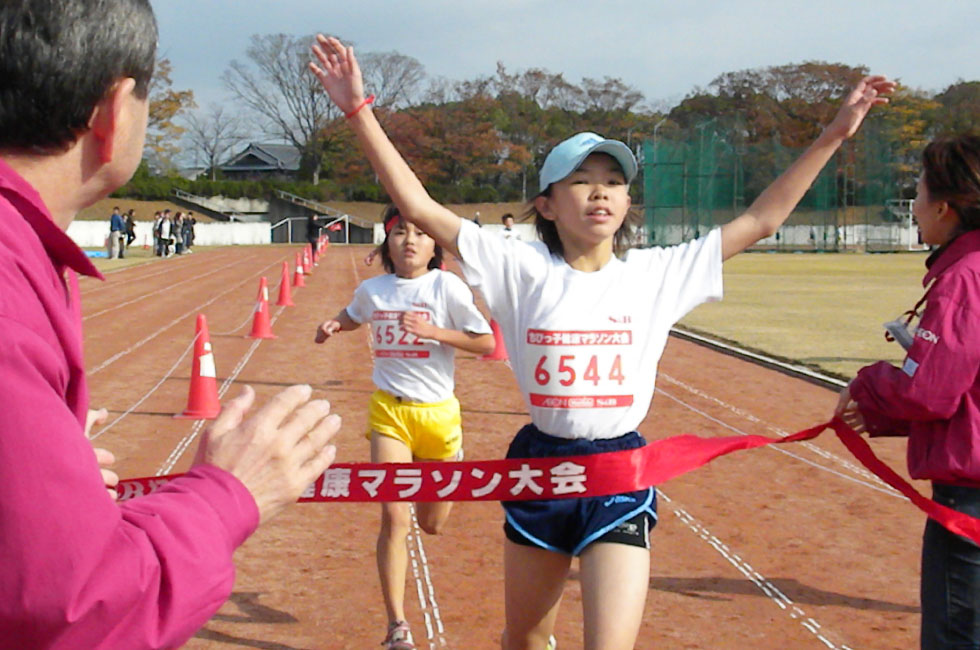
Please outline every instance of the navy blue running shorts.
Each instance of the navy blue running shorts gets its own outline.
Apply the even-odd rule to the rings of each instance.
[[[589,544],[596,542],[621,543],[649,548],[649,531],[656,525],[657,517],[655,488],[650,488],[610,496],[503,502],[506,517],[504,528],[506,537],[514,543],[537,547],[574,556],[578,556]],[[635,431],[613,439],[587,440],[571,440],[547,435],[530,423],[521,429],[509,447],[507,458],[531,458],[586,455],[639,448],[647,442]]]

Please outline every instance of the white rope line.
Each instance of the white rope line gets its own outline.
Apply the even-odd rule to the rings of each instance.
[[[241,324],[232,330],[223,332],[215,332],[215,335],[223,336],[232,335],[236,333],[247,325],[248,323],[254,319],[254,315],[258,309],[258,303],[257,305]],[[277,290],[281,289],[282,283],[282,278],[276,289]],[[274,290],[270,288],[269,291],[270,293]]]
[[[198,420],[190,432],[178,443],[164,462],[158,469],[155,475],[159,476],[169,474],[179,459],[198,436],[207,421],[203,420]],[[239,361],[220,387],[218,391],[219,399],[222,398],[245,367],[257,349],[264,339],[255,339],[246,353]],[[276,321],[285,308],[281,306],[270,321],[270,326]]]
[[[89,377],[95,375],[125,356],[133,352],[183,320],[213,303],[225,295],[235,290],[265,272],[269,267],[282,262],[281,261],[267,266],[257,273],[250,276],[235,285],[177,317],[151,334],[118,353],[110,357],[88,372]]]
[[[218,332],[213,332],[214,335],[219,336],[227,336],[232,335],[236,333],[246,326],[249,322],[254,320],[254,314],[256,313],[256,309],[254,307],[252,310],[242,323],[233,329],[228,331]]]
[[[90,440],[95,440],[110,429],[116,424],[131,413],[137,408],[167,381],[192,348],[200,336],[198,332],[189,344],[181,354],[177,360],[158,382],[145,394],[135,403],[109,424],[102,428],[95,434],[90,436]]]

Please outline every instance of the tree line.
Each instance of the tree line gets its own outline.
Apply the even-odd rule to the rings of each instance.
[[[589,130],[629,143],[636,151],[643,140],[692,138],[706,122],[725,129],[741,147],[770,142],[790,148],[805,146],[833,116],[844,93],[868,72],[867,67],[815,61],[722,73],[705,88],[695,88],[675,106],[651,106],[641,92],[620,77],[584,78],[578,84],[543,68],[508,70],[499,62],[495,73],[462,82],[428,77],[420,61],[396,52],[372,52],[358,55],[368,91],[377,95],[374,110],[397,146],[437,199],[447,202],[525,201],[536,192],[538,169],[551,146],[576,131]],[[151,95],[151,126],[146,155],[158,170],[172,169],[175,156],[192,154],[209,169],[210,181],[197,182],[199,192],[208,193],[207,183],[220,183],[219,164],[247,141],[273,140],[292,144],[302,153],[301,192],[323,200],[385,200],[382,192],[340,115],[307,71],[310,38],[277,34],[253,36],[243,60],[231,60],[223,75],[224,84],[240,112],[231,112],[225,104],[197,110],[192,92],[171,89],[169,61],[161,62]],[[975,131],[980,127],[980,81],[960,81],[937,93],[900,86],[888,109],[876,116],[878,131],[887,143],[904,185],[914,185],[918,154],[929,139],[943,133]],[[222,182],[223,193],[249,194],[266,190],[263,183],[240,186],[237,191]],[[162,185],[144,170],[132,183]]]

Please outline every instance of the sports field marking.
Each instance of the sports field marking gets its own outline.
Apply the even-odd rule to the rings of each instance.
[[[264,267],[256,273],[246,278],[225,291],[215,295],[210,299],[198,305],[174,319],[151,334],[118,353],[110,357],[97,366],[87,372],[90,377],[100,372],[121,358],[131,353],[157,337],[181,321],[197,313],[202,309],[216,301],[223,296],[235,290],[264,273],[270,268],[281,264],[282,259]]]
[[[181,256],[180,261],[166,262],[160,260],[163,269],[152,273],[136,274],[132,277],[116,282],[101,282],[96,286],[84,289],[85,295],[93,295],[135,282],[139,282],[160,275],[186,271],[189,266],[210,266],[213,260],[210,256],[202,256],[198,258],[188,258]],[[102,276],[108,276],[125,271],[135,271],[144,267],[151,268],[150,264],[154,260],[148,259],[145,263],[102,272]],[[85,276],[80,276],[80,280],[87,279],[95,282],[99,280]],[[195,261],[201,261],[201,264],[194,264]]]
[[[410,509],[412,525],[408,538],[410,557],[420,603],[420,607],[424,617],[429,648],[446,647],[446,643],[443,636],[444,628],[430,575],[428,564],[421,533],[415,514],[414,504]],[[357,265],[352,248],[348,247],[348,254],[355,278],[356,284],[360,286],[361,280]],[[369,327],[365,331],[367,345],[372,354],[373,359],[373,343]],[[416,555],[413,550],[413,545],[418,551],[418,565],[416,565]]]
[[[676,504],[662,491],[658,489],[659,497],[670,504],[673,513],[693,532],[710,546],[754,584],[773,602],[793,619],[799,621],[802,627],[811,633],[830,650],[851,650],[848,646],[836,644],[824,635],[821,625],[783,593],[772,583],[736,554],[723,542],[683,508]]]
[[[413,543],[409,548],[409,552],[419,600],[423,605],[422,610],[430,649],[437,647],[435,642],[438,641],[438,647],[447,647],[444,635],[444,628],[439,611],[439,607],[435,599],[434,588],[429,571],[427,559],[424,548],[421,542],[422,537],[415,514],[415,506],[411,503],[410,508],[412,516],[412,534],[410,538]],[[433,616],[429,614],[428,607],[424,604],[428,601],[432,603]],[[423,593],[422,586],[423,581],[425,585],[425,590]],[[416,558],[416,547],[418,551],[418,562]]]
[[[199,420],[185,437],[179,441],[171,453],[157,471],[155,477],[170,473],[177,462],[192,443],[196,439],[206,423],[206,420]],[[222,384],[218,391],[219,398],[223,397],[237,377],[244,369],[248,362],[264,339],[255,339],[247,351],[242,357]],[[270,326],[273,325],[286,307],[280,307],[270,319]]]
[[[138,400],[114,420],[94,434],[90,436],[89,440],[95,440],[109,430],[136,409],[168,380],[193,347],[198,338],[199,334],[197,334],[172,366],[154,386]]]
[[[251,260],[247,258],[236,263],[230,265],[217,268],[202,275],[195,275],[185,280],[175,283],[170,284],[150,293],[146,293],[125,302],[115,304],[111,307],[102,310],[82,317],[83,322],[88,320],[130,305],[151,297],[171,290],[182,285],[192,282],[196,282],[203,278],[235,267]]]
[[[850,482],[858,484],[881,493],[905,501],[905,497],[887,485],[883,487],[840,472],[834,469],[803,457],[777,445],[767,445],[767,448],[783,454]],[[695,413],[739,435],[745,436],[750,435],[734,426],[720,420],[684,401],[658,388],[658,393],[674,401]]]
[[[659,377],[701,398],[720,406],[753,423],[764,427],[770,432],[780,437],[788,437],[789,433],[767,422],[740,408],[689,385],[668,375],[661,373]],[[876,484],[892,495],[901,497],[899,493],[863,467],[824,449],[808,441],[798,443],[821,457],[836,463],[848,470]],[[665,393],[666,396],[701,414],[701,412],[676,398]],[[742,435],[748,435],[740,430],[724,425]],[[778,447],[773,447],[775,451],[786,452],[786,450]],[[797,457],[790,452],[790,456]]]
[[[155,385],[138,400],[125,411],[109,424],[90,437],[90,440],[94,440],[106,432],[131,413],[150,397],[154,393],[171,377],[178,366],[182,363],[184,359],[191,350],[198,339],[198,333],[191,341],[173,365]],[[249,321],[253,320],[254,311],[242,323],[232,330],[225,332],[212,332],[208,334],[223,335],[230,335],[242,329]]]

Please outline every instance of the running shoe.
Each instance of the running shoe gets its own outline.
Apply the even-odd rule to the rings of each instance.
[[[387,650],[414,650],[416,649],[408,623],[405,621],[394,621],[389,624],[387,635],[381,645]]]
[[[557,641],[555,636],[552,634],[549,638],[548,643],[545,650],[556,650],[557,646]]]

